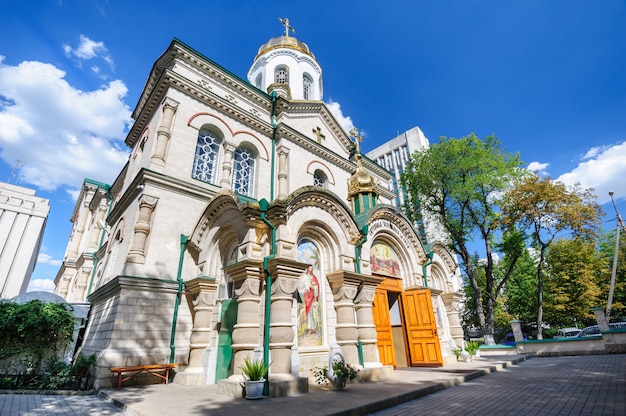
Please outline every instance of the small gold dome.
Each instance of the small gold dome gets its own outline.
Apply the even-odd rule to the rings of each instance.
[[[315,59],[314,55],[313,55],[308,46],[304,42],[300,41],[294,37],[288,36],[282,36],[271,39],[260,47],[256,56],[255,61],[260,56],[265,53],[273,49],[282,48],[288,48],[296,50],[306,54],[310,56]]]
[[[348,193],[349,197],[362,193],[377,194],[376,187],[377,189],[376,179],[371,175],[367,171],[362,165],[361,160],[361,155],[357,153],[357,168],[354,174],[350,177],[348,185]]]

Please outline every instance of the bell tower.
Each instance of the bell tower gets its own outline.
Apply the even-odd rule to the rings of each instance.
[[[288,18],[279,18],[280,23],[284,25],[284,35],[271,39],[260,47],[252,65],[247,74],[248,81],[255,86],[269,93],[273,91],[288,99],[301,100],[322,100],[323,93],[322,70],[308,46],[294,37],[290,36],[290,32],[295,33],[295,29],[291,26]]]
[[[355,159],[356,157],[357,168],[355,172],[350,178],[348,184],[348,195],[353,213],[357,216],[367,212],[377,205],[378,193],[376,190],[377,185],[375,178],[362,166],[362,155],[360,149],[360,143],[362,139],[358,132],[358,129],[354,128],[349,133],[353,137],[356,148]]]

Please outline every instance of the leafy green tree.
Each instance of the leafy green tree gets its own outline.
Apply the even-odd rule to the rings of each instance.
[[[546,273],[545,290],[546,294],[544,306],[546,317],[551,323],[562,326],[572,326],[572,322],[581,322],[586,325],[596,322],[590,309],[606,303],[606,299],[602,300],[602,293],[599,282],[606,279],[608,268],[608,258],[597,251],[595,241],[587,241],[579,239],[558,239],[552,243],[546,253]]]
[[[601,223],[602,211],[597,203],[591,189],[582,190],[579,183],[571,187],[547,177],[543,178],[537,175],[526,175],[507,192],[502,205],[503,221],[507,225],[515,226],[529,233],[535,246],[540,254],[537,265],[537,309],[538,339],[542,339],[543,305],[543,277],[545,266],[545,252],[556,238],[570,232],[575,238],[590,239],[597,237],[597,231]]]
[[[505,152],[496,136],[488,136],[481,140],[474,134],[459,139],[442,137],[438,143],[413,154],[401,178],[401,183],[409,196],[404,205],[405,214],[416,223],[420,218],[420,209],[425,211],[427,216],[438,220],[450,238],[449,248],[460,256],[463,269],[474,294],[476,315],[480,326],[486,335],[492,335],[494,328],[494,309],[496,300],[512,269],[507,271],[498,282],[494,274],[493,252],[498,240],[500,226],[499,205],[501,197],[513,181],[522,174],[519,155]],[[486,258],[484,265],[473,262],[468,244],[476,237],[482,241]],[[509,247],[517,247],[511,254],[511,265],[515,264],[515,257],[521,254],[517,248],[518,244],[502,244],[505,249]],[[479,283],[477,267],[485,271],[485,285]],[[511,233],[512,242],[520,237],[515,233]],[[507,240],[506,234],[500,242]]]
[[[504,295],[506,299],[506,309],[512,318],[528,323],[535,320],[537,308],[536,299],[537,282],[536,277],[536,262],[532,257],[530,251],[525,249],[516,264],[513,272],[507,283],[504,287]],[[507,267],[508,258],[506,255],[500,263],[500,267]]]

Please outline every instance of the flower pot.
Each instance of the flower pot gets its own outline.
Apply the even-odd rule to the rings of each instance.
[[[256,381],[246,380],[245,383],[245,398],[253,400],[255,399],[259,399],[263,398],[263,391],[265,380],[260,380]]]
[[[346,388],[347,378],[343,377],[334,377],[334,378],[330,380],[331,384],[333,390],[343,390]]]

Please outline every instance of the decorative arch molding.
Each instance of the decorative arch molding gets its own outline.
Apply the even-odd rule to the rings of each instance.
[[[432,248],[433,252],[439,256],[443,261],[447,269],[448,273],[452,274],[457,270],[458,265],[454,256],[444,244],[438,242],[433,244]]]
[[[231,138],[234,134],[233,131],[223,118],[215,114],[207,112],[199,112],[192,115],[189,119],[187,123],[188,126],[200,130],[202,126],[207,124],[215,126],[218,129],[223,132],[227,131],[230,135]]]
[[[219,228],[226,224],[242,224],[236,228],[239,240],[243,240],[247,231],[243,214],[241,210],[235,193],[229,190],[221,190],[208,204],[198,220],[189,239],[190,243],[200,252],[206,244],[210,242],[208,237],[213,229]]]
[[[233,135],[234,144],[238,146],[239,145],[245,142],[252,143],[254,147],[257,151],[260,158],[269,161],[269,152],[266,146],[259,137],[249,132],[245,131],[235,131]],[[246,140],[246,137],[253,139],[251,140]],[[254,145],[255,141],[257,145]]]
[[[407,247],[411,248],[416,253],[419,263],[422,264],[428,260],[427,254],[423,244],[419,239],[415,231],[408,220],[394,207],[386,205],[378,205],[371,213],[366,221],[369,226],[370,241],[372,241],[380,230],[387,229],[400,241]]]
[[[314,207],[322,209],[335,219],[343,231],[347,242],[352,245],[356,244],[361,238],[360,230],[354,218],[352,213],[345,203],[330,191],[311,186],[307,186],[299,189],[290,195],[287,199],[286,215],[288,218],[294,215],[298,210]]]
[[[341,256],[341,243],[338,237],[327,224],[317,220],[304,222],[298,231],[297,239],[298,245],[301,240],[306,239],[315,242],[321,256],[324,260],[324,274],[341,268],[338,260]]]
[[[225,141],[230,141],[236,146],[237,146],[246,141],[252,142],[259,155],[259,157],[265,160],[269,160],[269,151],[267,147],[258,136],[248,131],[241,130],[233,131],[223,118],[215,114],[207,112],[199,112],[192,115],[188,120],[187,125],[198,130],[204,125],[213,125],[224,134],[225,132],[229,132],[229,137],[224,137]],[[245,137],[249,137],[250,139],[246,140]]]
[[[372,273],[375,273],[374,269],[375,267],[371,262],[371,248],[376,244],[383,244],[389,247],[394,252],[400,266],[400,276],[388,276],[391,277],[403,277],[403,281],[405,282],[405,287],[414,286],[415,284],[413,276],[416,274],[416,270],[414,270],[416,263],[415,255],[411,253],[410,248],[406,246],[398,239],[396,235],[388,230],[379,230],[371,240],[369,245],[370,259],[370,266],[372,269]],[[381,275],[386,275],[385,273],[381,273]]]
[[[110,253],[113,245],[122,242],[125,236],[125,218],[122,216],[111,230],[109,236],[107,247],[107,253]]]
[[[333,174],[329,167],[323,162],[317,160],[313,160],[308,164],[306,169],[307,173],[313,175],[316,170],[320,170],[325,173],[329,181],[333,185],[335,185],[335,179]]]
[[[141,134],[139,142],[135,145],[131,153],[130,159],[135,159],[141,151],[143,151],[145,144],[149,138],[150,134],[150,126],[146,126],[148,127],[145,127]]]

